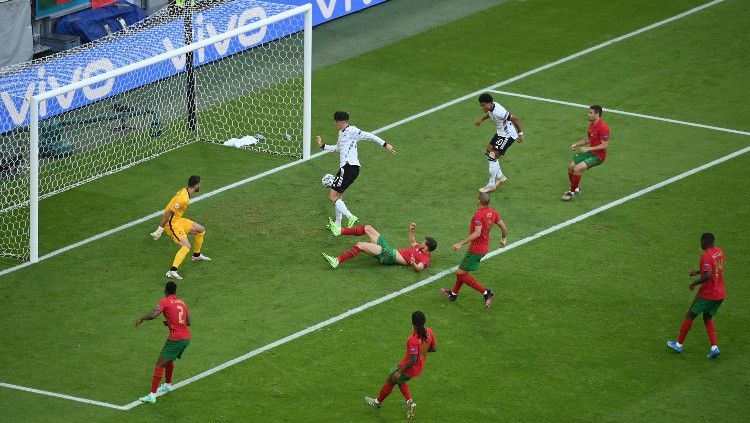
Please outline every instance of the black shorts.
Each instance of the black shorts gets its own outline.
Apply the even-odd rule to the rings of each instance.
[[[496,134],[492,138],[489,143],[494,150],[498,152],[497,156],[503,156],[505,153],[515,141],[515,139],[510,137],[503,137]]]
[[[337,192],[342,193],[355,181],[359,173],[360,167],[355,165],[350,165],[348,163],[341,167],[335,176],[333,184],[332,189]]]

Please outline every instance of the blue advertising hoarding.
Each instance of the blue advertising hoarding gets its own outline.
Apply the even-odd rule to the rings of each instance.
[[[29,123],[30,100],[32,96],[125,66],[145,57],[136,55],[137,59],[129,52],[140,46],[147,46],[150,57],[182,47],[184,43],[184,23],[180,18],[88,49],[4,76],[0,77],[0,134]],[[377,0],[284,0],[273,3],[256,0],[234,0],[193,15],[193,41],[200,41],[307,3],[313,3],[313,24],[317,25],[386,1]],[[40,118],[45,119],[148,84],[181,72],[186,68],[184,55],[145,68],[57,96],[40,103]],[[194,66],[202,65],[299,31],[302,27],[303,15],[286,20],[211,45],[194,53]]]

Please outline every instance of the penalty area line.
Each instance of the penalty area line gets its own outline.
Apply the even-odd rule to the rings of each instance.
[[[206,377],[256,356],[262,353],[328,326],[426,285],[456,271],[459,267],[453,266],[425,279],[384,296],[366,303],[273,342],[186,379],[174,385],[175,389],[181,388]],[[606,204],[517,241],[510,244],[504,248],[494,250],[486,255],[482,260],[486,260],[519,247],[537,239],[567,227],[646,194],[737,157],[750,151],[750,146],[744,148],[645,188]],[[129,410],[141,404],[139,400],[122,406],[122,410]]]
[[[127,410],[122,406],[121,406],[105,402],[64,394],[48,391],[2,382],[0,382],[0,386],[11,389],[33,393],[41,395],[55,397],[73,401],[110,408],[120,410]]]
[[[607,113],[618,114],[633,117],[658,121],[693,127],[746,136],[750,136],[750,132],[727,128],[708,125],[704,124],[685,121],[631,112],[608,108],[604,109]],[[582,104],[547,98],[534,96],[518,93],[492,89],[491,92],[503,95],[531,100],[556,104],[580,108],[589,108],[589,105]]]

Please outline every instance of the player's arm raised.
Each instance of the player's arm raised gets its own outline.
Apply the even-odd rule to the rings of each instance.
[[[409,228],[409,244],[412,248],[416,245],[417,245],[415,234],[416,227],[416,223],[410,223]]]
[[[323,142],[322,137],[318,135],[317,137],[316,135],[316,144],[322,149],[326,151],[333,152],[339,151],[338,144],[332,145],[328,145]]]
[[[453,250],[456,251],[462,248],[466,244],[471,242],[481,236],[482,224],[474,225],[474,231],[466,238],[460,241],[452,246]]]
[[[501,230],[501,236],[502,234],[501,243],[500,241],[501,248],[503,248],[507,246],[507,233],[508,235],[507,227],[502,219],[499,219],[497,223]]]
[[[165,210],[163,214],[160,222],[158,226],[155,231],[150,234],[154,239],[154,240],[158,240],[162,234],[165,226],[174,213],[170,210]]]
[[[518,142],[521,143],[525,140],[524,130],[523,129],[520,122],[515,115],[510,114],[509,120],[513,123],[518,132]]]
[[[140,326],[141,323],[146,320],[152,320],[156,318],[160,313],[161,315],[161,311],[158,306],[154,309],[154,310],[147,314],[136,320],[136,327]]]

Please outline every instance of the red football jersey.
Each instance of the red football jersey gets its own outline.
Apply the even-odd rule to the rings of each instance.
[[[499,222],[500,218],[499,213],[489,206],[485,206],[478,209],[472,218],[469,230],[470,234],[474,232],[474,227],[482,225],[481,235],[470,244],[468,251],[475,254],[487,254],[489,250],[490,231],[493,225]]]
[[[588,128],[588,139],[590,147],[594,147],[600,145],[604,141],[608,141],[610,133],[608,126],[601,118],[597,123],[591,123]],[[603,150],[593,151],[590,152],[603,161],[606,159],[606,149]]]
[[[411,334],[407,341],[405,358],[399,363],[399,368],[401,368],[408,363],[410,356],[417,354],[418,358],[417,363],[408,369],[403,373],[404,375],[412,378],[420,375],[423,369],[425,363],[429,348],[434,346],[436,341],[434,333],[431,328],[426,327],[427,337],[426,341],[422,341],[416,331]]]
[[[416,245],[412,248],[406,248],[397,250],[399,254],[403,257],[407,264],[409,264],[412,257],[419,263],[423,264],[425,268],[429,265],[431,256],[429,252],[426,253],[422,252],[419,245]]]
[[[169,295],[159,301],[157,307],[162,313],[166,319],[169,330],[169,340],[180,340],[191,339],[191,335],[187,323],[187,319],[189,312],[187,305],[179,298],[175,295]]]
[[[724,253],[719,247],[710,247],[703,252],[700,262],[700,269],[701,275],[710,272],[711,276],[709,281],[701,285],[698,296],[704,299],[711,300],[721,300],[725,298],[724,269]]]

